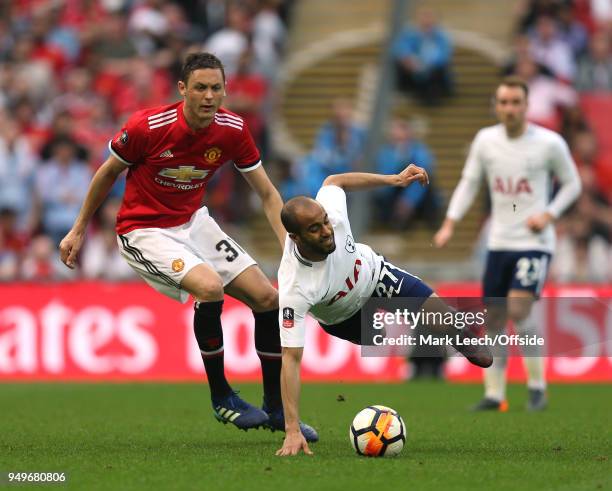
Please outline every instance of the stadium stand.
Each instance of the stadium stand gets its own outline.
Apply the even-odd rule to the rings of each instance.
[[[379,77],[378,66],[386,37],[392,1],[347,0],[302,2],[262,0],[192,2],[163,0],[129,1],[21,0],[0,5],[0,206],[5,217],[0,239],[0,255],[7,265],[2,276],[6,280],[22,277],[22,265],[49,250],[42,238],[48,230],[32,205],[37,199],[34,183],[47,173],[53,142],[66,137],[77,143],[77,157],[91,174],[107,155],[106,143],[127,114],[138,108],[173,100],[177,95],[173,86],[183,54],[227,35],[240,37],[249,47],[235,59],[238,75],[229,79],[231,91],[241,96],[228,98],[227,105],[247,114],[277,184],[284,178],[291,193],[298,192],[296,163],[313,148],[316,133],[330,116],[332,100],[343,98],[355,105],[355,123],[366,125],[372,113],[373,96]],[[449,32],[453,45],[454,94],[434,107],[424,106],[415,98],[395,90],[389,119],[395,116],[411,123],[415,134],[430,148],[436,162],[435,183],[444,202],[457,182],[469,142],[478,128],[494,122],[488,100],[505,61],[510,73],[530,54],[546,65],[550,42],[570,48],[569,66],[577,67],[574,87],[563,67],[549,67],[547,79],[569,94],[576,88],[580,95],[547,106],[556,126],[567,139],[581,166],[590,165],[602,208],[608,210],[612,185],[612,130],[607,116],[612,108],[610,89],[610,13],[602,2],[594,0],[555,1],[517,0],[510,2],[431,0],[426,5],[440,16],[441,25]],[[432,275],[448,272],[450,261],[457,276],[476,276],[470,260],[481,229],[487,204],[483,194],[465,219],[452,246],[442,252],[431,249],[431,228],[421,222],[400,233],[375,225],[365,240],[397,262],[425,268]],[[248,196],[249,190],[230,172],[223,172],[210,189],[209,202],[214,211],[263,264],[266,271],[273,274],[279,255],[264,218]],[[424,1],[410,1],[409,24]],[[578,147],[593,136],[592,152]],[[121,182],[111,195],[114,200],[122,193]],[[103,236],[105,227],[99,219],[95,225]],[[23,200],[33,193],[36,199]]]

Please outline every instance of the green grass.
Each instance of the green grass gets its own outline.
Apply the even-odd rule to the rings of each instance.
[[[273,453],[282,443],[282,434],[258,430],[245,433],[216,422],[209,407],[207,386],[184,384],[131,384],[127,385],[51,384],[0,384],[0,471],[68,471],[70,488],[88,490],[176,489],[229,490],[281,489],[289,491],[306,489],[371,490],[422,490],[487,489],[586,490],[612,489],[610,457],[612,392],[610,385],[558,385],[550,388],[551,407],[544,413],[530,414],[524,410],[526,395],[524,386],[509,387],[510,411],[506,414],[472,414],[465,409],[481,397],[481,386],[414,383],[402,385],[305,385],[302,393],[302,418],[319,429],[322,441],[312,446],[314,457],[276,458]],[[408,428],[408,442],[400,457],[384,459],[371,459],[355,456],[349,444],[348,427],[356,411],[370,404],[384,404],[399,410]],[[261,388],[256,385],[245,385],[241,394],[253,403],[261,399]],[[345,402],[336,400],[341,393]]]

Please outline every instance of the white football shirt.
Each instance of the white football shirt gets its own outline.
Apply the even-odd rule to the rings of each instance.
[[[447,214],[448,219],[460,220],[468,209],[477,193],[481,179],[486,175],[492,203],[491,224],[487,246],[491,250],[536,250],[553,253],[555,245],[554,225],[550,224],[540,233],[532,232],[527,226],[527,219],[532,215],[548,211],[556,218],[575,201],[581,190],[579,175],[566,143],[557,133],[533,124],[528,124],[525,132],[519,138],[509,138],[502,124],[480,129],[473,142],[460,181],[451,199]],[[557,178],[561,186],[554,199],[550,200],[553,175]]]
[[[336,248],[324,261],[311,261],[302,257],[293,241],[287,236],[278,273],[280,335],[282,347],[303,347],[305,338],[305,318],[307,313],[323,324],[336,324],[349,318],[358,312],[373,292],[380,274],[383,258],[366,245],[354,242],[347,213],[346,194],[342,188],[335,186],[323,186],[318,192],[316,199],[326,211],[334,232]]]

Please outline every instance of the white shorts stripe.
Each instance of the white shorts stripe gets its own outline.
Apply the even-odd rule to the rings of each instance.
[[[119,237],[123,244],[123,248],[132,255],[137,262],[143,265],[148,272],[153,275],[157,276],[170,286],[180,290],[180,284],[167,275],[163,273],[149,260],[145,259],[141,251],[129,244],[128,237],[119,235]]]

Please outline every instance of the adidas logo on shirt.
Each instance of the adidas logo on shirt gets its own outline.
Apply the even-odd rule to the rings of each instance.
[[[159,155],[159,158],[169,158],[173,157],[173,154],[171,150],[169,149],[163,152]]]

